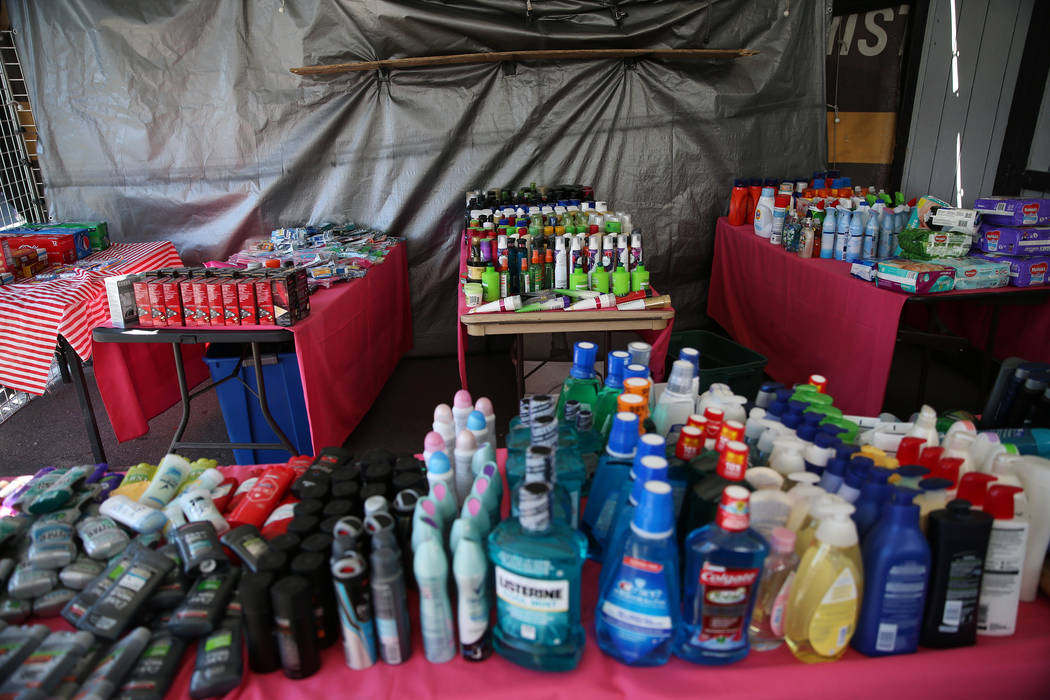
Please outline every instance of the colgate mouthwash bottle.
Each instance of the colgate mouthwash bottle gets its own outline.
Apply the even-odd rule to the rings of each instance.
[[[731,485],[724,489],[715,522],[693,531],[686,539],[682,612],[682,619],[674,644],[674,654],[684,660],[699,664],[720,665],[740,660],[749,653],[749,627],[761,573],[768,550],[765,540],[749,526],[748,506],[750,493],[741,486]]]
[[[580,619],[580,587],[582,567],[586,554],[586,537],[551,517],[551,488],[545,482],[531,482],[521,487],[519,497],[520,516],[504,520],[488,537],[488,556],[493,565],[497,608],[497,620],[493,637],[494,650],[503,657],[522,666],[538,670],[563,671],[574,669],[579,664],[585,642],[585,634]]]
[[[569,374],[564,383],[559,398],[557,408],[557,418],[563,422],[565,418],[564,413],[565,403],[569,400],[574,399],[579,402],[579,408],[587,408],[593,411],[597,404],[597,398],[601,385],[594,370],[597,348],[594,343],[582,341],[574,344],[573,364]]]

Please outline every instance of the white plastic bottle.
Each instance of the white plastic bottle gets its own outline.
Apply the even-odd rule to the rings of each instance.
[[[461,389],[455,393],[452,408],[452,412],[454,423],[454,428],[457,435],[466,428],[466,424],[467,418],[473,409],[473,401],[468,391]]]
[[[660,396],[653,414],[653,419],[658,433],[664,436],[669,444],[676,444],[678,434],[687,421],[694,408],[694,397],[692,393],[693,367],[688,361],[678,360],[673,363],[671,372],[666,389]]]
[[[223,534],[230,529],[229,524],[217,509],[211,497],[210,492],[202,488],[194,488],[184,493],[179,497],[179,501],[187,520],[191,522],[206,521],[211,522],[219,536]]]
[[[149,486],[138,500],[142,504],[154,508],[161,509],[173,499],[191,468],[190,463],[181,456],[173,454],[168,454],[163,457],[153,477]]]
[[[446,457],[448,458],[449,463],[453,463],[456,432],[452,409],[448,404],[440,404],[435,407],[434,416],[434,420],[432,424],[433,431],[437,432],[444,440]]]
[[[447,489],[455,505],[455,476],[450,462],[444,453],[435,453],[431,458],[430,464],[428,466],[426,476],[431,492],[436,484],[442,484]]]
[[[142,534],[149,534],[161,529],[167,521],[163,512],[140,503],[138,503],[123,495],[110,496],[99,508],[99,513],[112,519]]]
[[[461,504],[469,494],[473,481],[474,476],[471,469],[473,458],[478,446],[474,433],[468,429],[464,429],[457,436],[454,451],[455,462],[454,481],[457,503]]]
[[[773,212],[775,201],[775,193],[773,187],[763,187],[760,198],[757,204],[754,214],[754,230],[756,235],[768,239],[771,234],[773,226]]]
[[[496,446],[496,418],[492,401],[487,397],[480,397],[475,404],[475,410],[481,412],[485,419],[486,425],[486,431],[485,440],[479,441],[479,445],[485,442],[489,443],[495,450]]]
[[[788,436],[777,438],[773,444],[773,450],[769,459],[769,466],[785,476],[794,472],[805,471],[805,464],[802,454],[804,443],[795,437]]]
[[[978,607],[978,619],[977,630],[979,635],[998,636],[1012,635],[1015,631],[1029,525],[1027,520],[1014,517],[1014,494],[1022,489],[1018,487],[995,485],[988,490],[984,507],[994,518],[985,561]]]
[[[935,447],[939,445],[939,440],[936,428],[937,414],[933,408],[927,405],[923,405],[912,426],[906,436],[913,437],[919,437],[926,440],[925,445]]]

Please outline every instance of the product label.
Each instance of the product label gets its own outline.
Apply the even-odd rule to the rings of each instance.
[[[743,646],[746,642],[745,636],[749,620],[749,613],[755,586],[760,572],[758,568],[742,569],[729,568],[704,561],[699,576],[699,588],[701,619],[696,633],[690,641],[693,645],[713,650],[725,651]]]
[[[495,585],[498,602],[499,623],[504,632],[520,639],[538,642],[547,645],[555,645],[568,641],[570,629],[569,602],[570,592],[568,579],[538,579],[515,574],[497,565],[495,569]]]
[[[997,524],[992,528],[980,590],[977,620],[977,630],[992,632],[1011,632],[1016,621],[1016,609],[1017,593],[1020,587],[1027,535],[1027,523],[1005,525]]]
[[[282,664],[286,670],[297,671],[301,668],[301,660],[298,646],[289,620],[279,617],[274,617],[275,629],[279,652]]]
[[[790,594],[792,584],[796,573],[793,570],[784,581],[774,600],[773,604],[770,610],[770,629],[775,636],[784,637],[784,612],[786,608]]]
[[[598,614],[609,625],[619,644],[627,648],[634,647],[640,654],[670,639],[673,634],[670,602],[666,588],[670,579],[665,572],[662,564],[630,556],[624,556],[614,576],[615,584],[601,605]]]
[[[389,585],[377,585],[373,582],[372,591],[374,602],[375,628],[379,643],[381,656],[387,664],[398,664],[403,662],[399,640],[397,620],[397,603],[394,598],[394,588]]]
[[[888,572],[881,598],[881,610],[875,647],[877,651],[888,652],[905,652],[913,650],[918,642],[927,582],[929,570],[925,563],[915,561],[905,561],[891,567]]]
[[[462,650],[470,658],[481,659],[484,653],[484,646],[483,642],[489,628],[489,606],[485,589],[486,577],[482,576],[477,578],[465,581],[457,579],[457,586],[459,591],[457,612],[458,620],[459,638]]]
[[[960,552],[951,558],[949,565],[949,576],[942,619],[938,629],[941,633],[957,633],[961,627],[973,625],[982,578],[983,556],[974,552]]]
[[[825,593],[810,621],[808,632],[810,644],[817,653],[826,657],[832,657],[839,653],[850,641],[855,628],[859,604],[856,581],[850,568],[845,567]]]

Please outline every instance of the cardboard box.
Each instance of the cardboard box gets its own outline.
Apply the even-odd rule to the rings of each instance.
[[[1046,285],[1050,282],[1050,277],[1047,273],[1050,266],[1050,256],[1008,256],[991,253],[977,253],[972,256],[974,257],[995,262],[1002,262],[1010,265],[1010,285],[1017,287],[1026,287]]]
[[[180,326],[185,325],[183,307],[181,299],[180,286],[181,278],[177,277],[164,278],[162,283],[165,312],[166,325],[171,326]]]
[[[153,323],[148,290],[148,280],[143,277],[138,277],[133,283],[133,291],[137,312],[139,325],[153,327]]]
[[[1025,226],[1050,225],[1050,199],[1040,198],[986,197],[974,199],[974,208],[982,213],[982,222],[994,226]]]
[[[49,229],[36,232],[4,232],[5,235],[10,235],[13,240],[9,241],[11,248],[20,247],[43,248],[48,251],[51,262],[72,263],[90,254],[90,243],[85,230],[81,229],[68,231]]]
[[[985,252],[1012,255],[1035,255],[1050,254],[1050,226],[1036,227],[1010,227],[982,224],[976,245],[981,250]]]
[[[963,290],[1006,287],[1009,283],[1010,277],[1010,265],[1004,262],[991,261],[973,257],[949,258],[935,259],[930,262],[951,267],[955,270],[954,281],[954,289]]]
[[[138,309],[135,298],[134,284],[139,278],[135,275],[118,275],[104,278],[108,306],[110,313],[110,321],[114,327],[122,328],[135,325],[138,319]]]
[[[214,278],[210,278],[204,285],[206,292],[208,311],[208,324],[214,326],[225,326],[224,316],[222,290],[222,280]]]
[[[225,326],[230,326],[241,325],[240,316],[238,286],[237,280],[233,278],[223,278],[221,284],[223,307],[223,318]]]
[[[255,281],[250,279],[239,279],[237,282],[238,296],[238,305],[240,312],[240,323],[244,325],[250,325],[258,323],[258,314],[255,289]]]
[[[163,327],[167,325],[167,318],[164,297],[163,285],[163,280],[157,278],[153,278],[147,284],[147,290],[149,297],[150,318],[151,318],[155,327]]]
[[[190,277],[185,277],[180,279],[179,285],[182,308],[183,321],[184,325],[196,325],[197,318],[196,311],[196,306],[194,296],[194,279]]]
[[[207,290],[209,278],[202,278],[194,279],[193,288],[193,296],[195,311],[195,325],[210,325],[210,317]]]
[[[254,284],[257,302],[258,317],[256,321],[260,324],[274,324],[275,310],[270,279],[265,277],[256,280]]]

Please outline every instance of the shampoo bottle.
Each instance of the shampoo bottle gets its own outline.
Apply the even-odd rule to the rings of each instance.
[[[984,510],[994,518],[986,556],[978,607],[977,634],[992,636],[1007,636],[1013,634],[1015,629],[1029,525],[1028,520],[1014,517],[1014,495],[1023,490],[1017,486],[993,485],[988,490]]]

